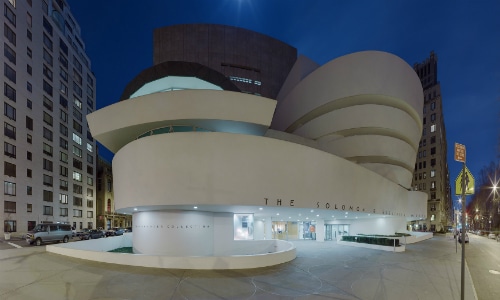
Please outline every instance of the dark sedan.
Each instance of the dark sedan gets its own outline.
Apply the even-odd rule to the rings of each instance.
[[[100,230],[92,229],[87,232],[83,233],[80,235],[80,239],[83,240],[96,239],[104,237],[104,235],[102,231]]]

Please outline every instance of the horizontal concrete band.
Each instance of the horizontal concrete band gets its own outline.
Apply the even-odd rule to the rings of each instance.
[[[156,255],[143,255],[106,252],[121,247],[132,247],[132,233],[121,236],[62,244],[54,244],[45,246],[48,252],[54,253],[76,258],[100,262],[142,267],[180,269],[245,269],[263,267],[275,265],[287,262],[296,258],[296,248],[292,243],[280,240],[268,240],[267,243],[276,243],[276,248],[281,250],[276,252],[256,255],[239,255],[195,257],[176,257]],[[248,244],[254,241],[242,241]]]

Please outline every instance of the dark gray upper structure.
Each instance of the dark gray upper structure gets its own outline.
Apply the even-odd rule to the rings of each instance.
[[[243,92],[275,99],[293,65],[297,59],[297,49],[285,43],[271,37],[245,29],[230,26],[209,24],[185,24],[159,28],[154,31],[154,65],[169,61],[182,61],[199,63],[221,73],[230,79]]]

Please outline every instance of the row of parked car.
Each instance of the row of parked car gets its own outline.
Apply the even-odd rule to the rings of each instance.
[[[84,240],[95,239],[103,237],[116,236],[122,235],[126,232],[130,232],[131,228],[126,229],[122,228],[114,228],[110,230],[96,229],[84,229],[78,232],[68,224],[39,224],[35,226],[33,230],[30,231],[23,236],[27,243],[34,244],[38,246],[46,242],[61,242],[67,243],[70,238],[80,238],[80,240]]]
[[[500,234],[497,235],[496,233],[492,232],[485,231],[479,230],[475,230],[477,231],[469,231],[473,234],[475,234],[481,236],[487,236],[488,239],[494,239],[498,241],[500,241]]]
[[[80,238],[80,240],[98,239],[99,238],[114,236],[118,236],[122,235],[126,232],[130,232],[132,230],[121,228],[114,228],[109,230],[97,229],[84,229],[83,231],[79,232],[75,232],[75,236]]]

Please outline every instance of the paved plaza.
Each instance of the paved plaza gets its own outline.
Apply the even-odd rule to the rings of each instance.
[[[454,239],[439,235],[420,243],[407,245],[404,253],[398,253],[339,245],[335,242],[293,241],[297,248],[297,258],[291,262],[271,267],[247,270],[207,271],[145,268],[92,262],[45,252],[45,246],[0,250],[0,300],[52,299],[190,299],[325,299],[427,299],[460,299],[460,269],[461,249],[456,252]],[[466,267],[465,286],[465,299],[476,299],[470,276]],[[120,254],[126,259],[127,254]]]

